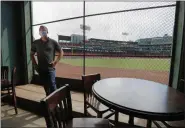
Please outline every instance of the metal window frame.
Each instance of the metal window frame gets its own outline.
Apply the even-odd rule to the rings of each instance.
[[[177,86],[174,86],[173,84],[174,78],[174,74],[175,68],[174,70],[175,62],[176,54],[177,48],[176,50],[177,45],[180,45],[178,44],[177,43],[178,32],[179,22],[180,6],[181,2],[179,1],[177,1],[176,4],[176,8],[175,21],[174,25],[173,40],[172,53],[171,64],[170,69],[169,82],[169,86],[171,87],[175,87],[173,88],[178,89],[179,87],[180,81],[181,69],[183,65],[182,66],[183,57],[182,59],[183,55],[182,56],[183,52],[183,41],[182,44],[180,56],[179,68],[178,73]],[[182,35],[182,42],[185,38],[185,36]],[[183,32],[185,32],[185,26],[183,26]]]

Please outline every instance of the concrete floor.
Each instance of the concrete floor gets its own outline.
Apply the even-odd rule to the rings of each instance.
[[[1,127],[4,128],[10,127],[14,128],[31,127],[46,127],[45,121],[44,118],[29,112],[21,109],[19,107],[18,109],[18,113],[16,116],[13,106],[7,105],[6,106],[2,106],[1,109]],[[124,116],[120,114],[120,120],[123,120],[121,121],[127,122],[128,120],[128,116]],[[135,123],[142,125],[143,125],[141,121],[140,119],[140,121],[136,119],[135,118]]]
[[[16,93],[18,97],[23,97],[27,99],[35,101],[40,102],[41,99],[45,97],[45,92],[43,88],[43,87],[37,85],[29,84],[27,85],[21,86],[17,86],[16,89]],[[72,109],[77,112],[84,113],[84,98],[83,93],[82,93],[71,91],[72,104],[73,108]],[[146,120],[137,118],[135,118],[134,121],[135,125],[144,126],[146,126]],[[128,123],[128,121],[129,117],[127,115],[123,114],[119,114],[119,121],[121,122]],[[89,109],[89,112],[92,114],[90,115],[96,116],[96,114],[93,110]],[[114,120],[114,116],[113,115],[110,119]],[[110,113],[106,113],[102,116],[105,116]]]
[[[18,108],[18,113],[16,116],[15,112],[14,107],[7,105],[3,106],[1,106],[1,127],[4,128],[14,128],[31,127],[46,127],[45,121],[43,117],[40,117],[34,114],[24,110]]]
[[[44,118],[36,115],[27,111],[20,109],[18,109],[18,113],[16,116],[15,113],[14,108],[11,106],[7,105],[1,107],[1,123],[2,127],[11,127],[15,128],[26,127],[46,127]],[[20,86],[16,87],[16,92],[18,97],[20,97],[24,96],[24,98],[26,98],[30,100],[38,101],[38,102],[43,98],[45,97],[45,93],[43,87],[38,86],[34,85],[28,85],[24,86]],[[84,97],[83,99],[83,93],[75,92],[72,91],[71,93],[73,110],[74,111],[82,113],[84,113],[83,104]],[[140,126],[146,126],[146,120],[144,119],[134,118],[134,124]],[[119,121],[121,122],[128,123],[128,119],[129,119],[128,115],[122,114],[120,112],[119,117]],[[90,109],[90,113],[95,116],[96,116],[96,113],[91,110]],[[114,116],[113,115],[110,119],[114,120]],[[151,127],[155,127],[154,123]],[[184,125],[182,125],[180,126],[185,126],[185,122]],[[103,115],[106,116],[106,114]]]

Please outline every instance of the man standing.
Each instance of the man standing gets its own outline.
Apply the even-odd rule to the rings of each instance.
[[[44,26],[40,26],[39,31],[39,33],[41,37],[40,39],[36,40],[32,43],[31,50],[31,58],[34,66],[37,70],[39,74],[41,84],[43,85],[46,93],[46,95],[48,95],[54,91],[56,90],[55,73],[55,67],[63,55],[63,51],[58,43],[54,40],[48,37],[48,29]],[[36,52],[37,53],[37,57],[38,63],[36,61],[34,56]],[[56,52],[59,54],[55,61],[55,52]]]

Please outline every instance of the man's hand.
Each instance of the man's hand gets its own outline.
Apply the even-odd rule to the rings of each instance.
[[[56,65],[60,60],[63,55],[63,51],[62,49],[59,53],[59,54],[56,59],[57,60],[55,60],[50,63],[54,69]]]
[[[57,63],[57,61],[53,61],[49,64],[51,64],[54,69]]]
[[[32,61],[33,65],[37,65],[37,63],[35,57],[34,58],[35,52],[31,51],[30,56],[30,57]]]
[[[33,64],[35,70],[38,72],[38,65],[37,64]]]

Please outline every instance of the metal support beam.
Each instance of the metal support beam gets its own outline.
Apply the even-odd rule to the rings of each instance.
[[[182,55],[183,43],[185,43],[185,2],[183,1],[178,1],[176,5],[176,9],[175,22],[174,31],[173,38],[174,36],[173,42],[172,57],[171,61],[171,65],[169,81],[169,86],[174,87],[172,88],[178,89],[178,85],[180,81],[180,75],[182,59]]]
[[[84,45],[83,56],[83,75],[85,75],[85,28],[83,28],[83,41]],[[85,0],[83,4],[84,5],[83,8],[83,26],[85,26]]]
[[[174,7],[177,5],[175,4],[170,4],[172,5],[157,6],[152,7],[140,8],[132,9],[124,10],[114,11],[102,13],[99,13],[87,15],[75,17],[63,19],[52,21],[42,23],[31,25],[33,26],[37,26],[47,24],[58,22],[70,20],[82,18],[85,16],[85,17],[89,17],[96,16],[105,15],[119,13],[127,12],[138,11],[143,10],[154,9],[161,8]]]
[[[25,51],[26,61],[25,59],[26,63],[26,72],[27,78],[26,83],[30,83],[33,75],[33,69],[31,59],[30,57],[31,43],[33,39],[32,34],[32,24],[31,9],[31,2],[29,1],[24,1],[24,8],[23,6],[24,10],[24,30],[25,46]]]

